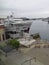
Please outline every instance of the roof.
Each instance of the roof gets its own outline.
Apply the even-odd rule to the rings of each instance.
[[[6,27],[2,24],[0,24],[0,29],[4,28]]]

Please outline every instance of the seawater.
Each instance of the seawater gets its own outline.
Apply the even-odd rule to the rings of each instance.
[[[30,29],[29,33],[32,34],[39,33],[41,38],[41,39],[48,40],[49,42],[49,23],[45,21],[40,20],[37,20],[33,21],[31,26]]]

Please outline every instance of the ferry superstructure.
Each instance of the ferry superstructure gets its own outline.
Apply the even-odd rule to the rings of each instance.
[[[4,24],[6,28],[6,32],[7,36],[9,36],[11,38],[17,38],[22,37],[24,32],[29,32],[30,27],[32,23],[32,20],[25,20],[25,21],[22,19],[18,18],[14,18],[12,14],[11,16],[9,16],[4,20]]]

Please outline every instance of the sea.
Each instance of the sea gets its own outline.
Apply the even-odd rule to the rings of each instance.
[[[49,22],[40,20],[34,20],[33,22],[32,20],[32,25],[31,25],[29,33],[32,34],[34,34],[39,33],[41,38],[41,39],[49,41]]]

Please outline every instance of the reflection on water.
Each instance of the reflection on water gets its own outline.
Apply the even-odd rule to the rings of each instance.
[[[42,39],[49,40],[49,23],[47,22],[42,21],[40,20],[36,20],[35,22],[34,20],[31,26],[30,33],[31,34],[39,33]]]

